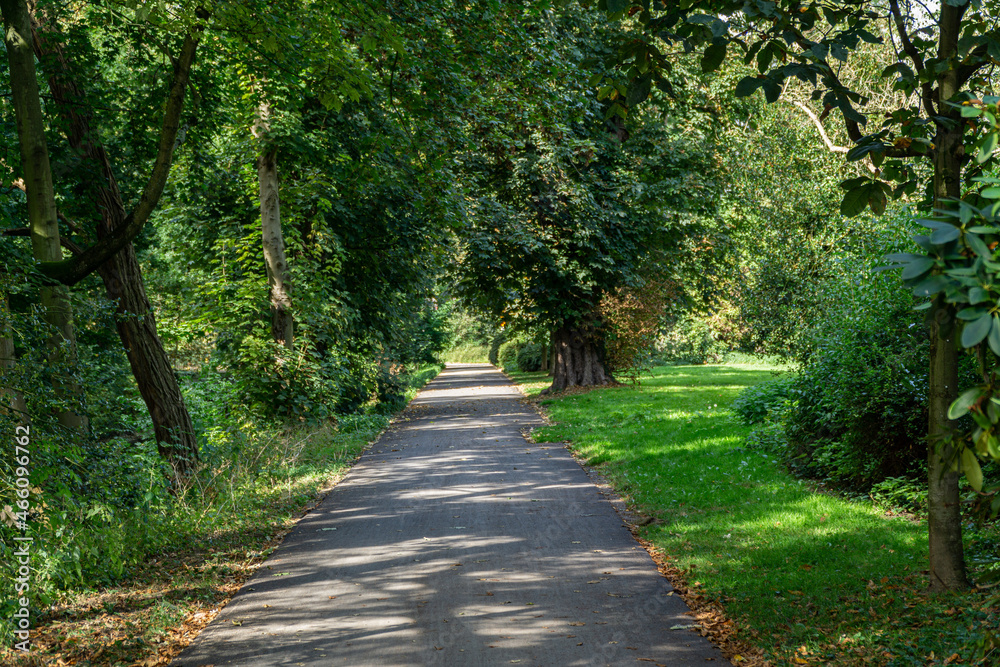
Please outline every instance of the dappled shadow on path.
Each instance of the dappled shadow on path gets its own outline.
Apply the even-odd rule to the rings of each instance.
[[[229,664],[390,665],[619,665],[643,659],[673,665],[698,664],[722,656],[695,634],[668,628],[691,623],[684,607],[606,501],[560,444],[526,442],[520,431],[542,422],[498,372],[453,365],[415,400],[400,422],[378,442],[315,512],[304,518],[277,552],[175,665]]]

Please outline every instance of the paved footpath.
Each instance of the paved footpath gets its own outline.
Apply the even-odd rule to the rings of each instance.
[[[692,624],[687,609],[580,466],[560,444],[527,442],[521,432],[543,423],[511,383],[489,365],[451,365],[419,394],[399,420],[362,458],[316,509],[302,519],[272,556],[173,665],[177,667],[212,665],[480,666],[563,667],[575,666],[668,665],[672,667],[728,663],[718,650],[694,632],[670,627]]]

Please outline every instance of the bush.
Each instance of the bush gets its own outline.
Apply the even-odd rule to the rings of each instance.
[[[536,342],[531,342],[522,346],[518,351],[516,357],[516,362],[518,370],[522,372],[535,372],[541,370],[542,352],[543,354],[542,346]]]
[[[656,346],[657,357],[662,362],[701,364],[718,362],[726,352],[725,346],[716,339],[708,322],[693,315],[685,315],[678,319],[659,339]]]
[[[749,387],[740,393],[732,406],[733,411],[737,414],[742,422],[747,425],[756,425],[766,421],[779,422],[787,409],[792,393],[792,388],[795,382],[795,376],[787,375],[773,380]]]
[[[887,477],[910,476],[923,467],[926,459],[926,436],[929,344],[927,329],[913,310],[915,301],[910,292],[902,286],[897,275],[871,272],[867,267],[845,265],[847,277],[824,291],[830,307],[825,318],[814,328],[812,350],[790,389],[792,400],[784,421],[793,466],[803,474],[827,479],[847,488],[865,490]],[[975,360],[967,354],[961,362],[959,387],[976,382]]]
[[[494,337],[491,342],[488,357],[489,363],[495,366],[502,366],[499,356],[500,349],[507,339],[507,335],[505,332],[501,332]]]
[[[538,343],[531,340],[522,334],[511,339],[500,345],[497,356],[497,365],[507,372],[517,371],[524,372],[533,372],[541,369],[542,346]]]

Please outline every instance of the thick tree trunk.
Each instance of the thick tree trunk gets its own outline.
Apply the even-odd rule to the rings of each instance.
[[[930,334],[928,451],[928,517],[930,584],[932,590],[951,590],[969,587],[964,563],[958,481],[959,474],[951,470],[950,464],[955,452],[951,443],[954,427],[947,415],[949,406],[958,397],[957,376],[958,355],[955,337],[955,308],[938,297],[933,307]],[[946,200],[960,197],[963,148],[963,124],[953,109],[946,108],[945,104],[957,91],[957,73],[953,69],[939,76],[938,87],[941,114],[953,117],[954,123],[950,128],[940,123],[935,137],[934,166],[935,208],[944,208],[952,205]],[[954,54],[959,34],[960,10],[943,3],[941,10],[940,56],[945,61]]]
[[[951,590],[969,587],[965,568],[962,535],[959,488],[959,473],[951,469],[950,461],[955,454],[955,449],[948,437],[953,433],[952,422],[947,418],[948,408],[957,396],[957,356],[955,333],[954,310],[950,305],[942,304],[936,307],[931,328],[931,355],[929,401],[928,485],[928,516],[930,583],[933,590]]]
[[[193,426],[174,373],[156,330],[155,317],[149,303],[133,245],[130,241],[96,267],[104,283],[107,296],[116,305],[116,325],[139,391],[149,411],[159,452],[173,467],[176,482],[182,483],[198,463],[198,448]],[[35,45],[40,57],[46,57],[53,67],[48,78],[50,91],[66,124],[69,144],[90,162],[95,176],[87,185],[101,219],[97,226],[98,248],[103,239],[112,237],[137,218],[145,220],[156,206],[169,172],[189,70],[193,62],[198,39],[185,38],[168,99],[158,152],[148,183],[133,214],[128,216],[107,154],[91,123],[92,109],[82,101],[87,99],[71,74],[68,62],[57,46],[49,43],[45,37],[46,26],[40,23],[36,25]]]
[[[280,204],[276,163],[276,150],[270,149],[265,151],[259,156],[257,161],[260,195],[260,203],[263,238],[263,250],[267,271],[272,322],[271,324],[272,336],[275,341],[289,349],[293,348],[294,323],[291,307],[289,266],[286,257],[280,218]]]
[[[145,292],[141,271],[133,247],[130,243],[97,270],[104,282],[108,298],[115,304],[117,329],[140,393],[147,407],[153,423],[158,453],[173,466],[176,482],[181,483],[194,471],[198,461],[198,447],[192,422],[180,391],[179,384],[157,333],[155,317]]]
[[[553,378],[556,364],[556,352],[555,331],[549,332],[548,361],[548,376]]]
[[[22,161],[29,219],[30,235],[34,259],[43,262],[61,261],[62,255],[53,183],[32,49],[30,17],[25,0],[1,0],[0,7],[3,16],[5,45],[10,67],[10,80]],[[61,286],[46,286],[41,289],[40,299],[44,312],[44,319],[53,328],[48,340],[49,361],[53,368],[52,383],[57,395],[74,402],[79,400],[82,389],[65,367],[75,365],[77,356],[74,323],[68,288]],[[59,424],[70,429],[86,429],[86,418],[70,408],[56,413]]]
[[[553,370],[553,384],[542,393],[555,393],[576,386],[593,386],[604,385],[614,380],[605,365],[602,341],[591,326],[584,325],[578,328],[562,327],[553,333],[553,342],[555,349],[555,362]]]

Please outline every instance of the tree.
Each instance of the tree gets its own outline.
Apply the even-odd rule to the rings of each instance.
[[[58,262],[63,258],[52,177],[31,41],[31,19],[24,0],[5,0],[0,6],[3,18],[6,51],[10,66],[12,90],[24,176],[24,189],[27,195],[29,230],[34,258],[40,262]],[[46,320],[54,330],[48,341],[50,362],[55,366],[76,360],[76,344],[72,308],[67,290],[63,285],[49,285],[41,287],[41,300]],[[81,429],[86,428],[86,419],[76,410],[61,410],[58,415],[58,422],[66,428]],[[53,380],[56,390],[64,395],[79,396],[81,389],[71,377],[57,375]],[[13,357],[13,342],[6,347],[5,364]]]
[[[840,210],[846,215],[857,215],[867,208],[882,213],[889,197],[901,197],[926,184],[923,206],[937,210],[954,209],[986,162],[996,146],[995,139],[963,120],[961,105],[989,87],[983,72],[1000,53],[1000,43],[992,9],[970,0],[948,0],[930,9],[916,2],[847,0],[808,5],[796,0],[763,1],[697,0],[659,7],[627,0],[607,0],[601,3],[613,16],[636,15],[643,33],[617,54],[633,102],[641,102],[652,85],[669,88],[671,61],[662,48],[664,43],[699,50],[704,71],[716,71],[732,48],[741,50],[746,63],[755,63],[759,74],[747,76],[736,85],[735,94],[743,97],[762,89],[767,102],[777,102],[790,79],[814,87],[812,98],[824,104],[820,118],[836,109],[854,146],[847,154],[848,161],[870,156],[877,173],[842,182],[846,193]],[[936,590],[968,587],[962,548],[957,465],[956,427],[947,410],[957,397],[957,301],[946,291],[947,281],[932,260],[911,263],[903,278],[924,277],[914,291],[933,298],[928,317],[931,333],[928,446],[930,584]],[[868,100],[840,78],[840,64],[848,61],[865,45],[883,41],[876,28],[881,23],[891,44],[891,61],[881,73],[902,96],[891,109],[868,113],[858,109]],[[916,240],[924,249],[964,233],[951,218],[931,226],[935,233]],[[883,115],[880,128],[867,127],[872,116]],[[928,164],[925,173],[918,167],[921,160]]]
[[[43,211],[50,221],[47,242],[59,253],[46,255],[39,269],[66,285],[73,285],[96,270],[105,283],[108,298],[113,301],[120,316],[116,324],[141,394],[151,414],[160,453],[171,463],[178,478],[185,478],[193,469],[199,455],[194,430],[175,377],[156,332],[155,316],[151,311],[142,280],[141,271],[130,241],[140,230],[156,206],[167,179],[178,134],[185,90],[202,28],[199,23],[186,33],[174,68],[155,157],[146,185],[132,213],[127,212],[110,159],[93,122],[94,115],[78,73],[63,48],[58,16],[49,4],[32,17],[23,1],[7,0],[3,6],[5,18],[16,15],[22,30],[29,30],[12,53],[19,53],[29,46],[28,35],[35,54],[26,56],[32,61],[37,54],[47,77],[48,86],[65,129],[69,145],[88,162],[89,175],[100,174],[101,178],[87,181],[84,187],[100,217],[95,226],[97,240],[84,250],[73,244],[74,256],[62,261],[54,202]],[[21,133],[21,143],[29,186],[37,186],[52,203],[54,192],[39,108],[34,131]],[[34,90],[37,105],[37,85],[33,68],[22,65],[11,69],[11,85],[16,90]],[[32,219],[42,214],[33,211]],[[66,290],[62,286],[47,289]]]

